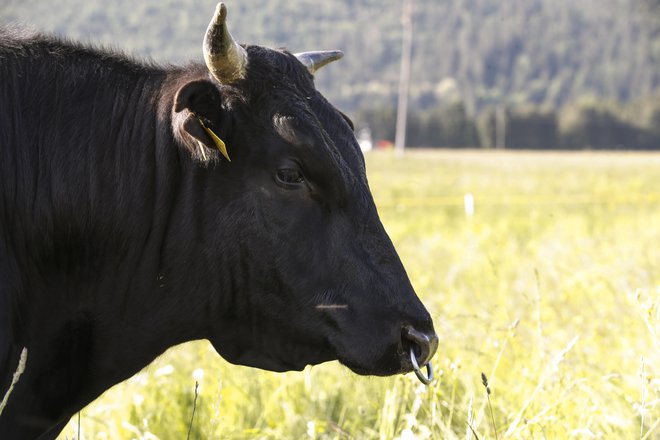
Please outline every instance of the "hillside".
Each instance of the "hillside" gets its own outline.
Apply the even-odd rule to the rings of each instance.
[[[492,104],[532,104],[556,109],[585,96],[606,101],[630,101],[656,94],[660,88],[660,17],[656,1],[596,0],[515,0],[504,2],[485,0],[415,0],[412,104],[421,110],[461,96],[470,114]],[[391,0],[329,0],[321,2],[302,0],[279,2],[260,0],[227,0],[233,34],[241,41],[288,48],[293,51],[341,47],[347,57],[318,78],[320,86],[333,101],[350,111],[376,103],[392,103],[398,80],[401,32],[400,19],[400,2]],[[0,26],[16,22],[74,38],[97,42],[161,61],[174,62],[200,58],[200,41],[214,7],[214,2],[162,0],[129,1],[69,0],[62,3],[37,0],[10,0],[0,11]]]

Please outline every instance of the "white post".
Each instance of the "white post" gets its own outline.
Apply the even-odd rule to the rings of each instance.
[[[465,213],[468,218],[472,218],[473,217],[475,212],[475,208],[474,197],[472,193],[466,193],[464,197],[464,203]]]

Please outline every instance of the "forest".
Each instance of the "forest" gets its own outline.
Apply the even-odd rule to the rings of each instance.
[[[409,146],[593,149],[660,149],[660,3],[656,0],[518,0],[495,2],[488,0],[414,0],[413,37],[408,137]],[[359,127],[369,127],[375,139],[393,139],[401,50],[401,2],[390,0],[346,0],[273,2],[264,0],[227,1],[232,31],[238,40],[297,51],[340,48],[347,54],[342,61],[325,69],[317,78],[318,88],[337,106],[351,115]],[[163,63],[180,63],[201,58],[200,41],[214,7],[214,2],[149,0],[136,4],[127,0],[110,2],[70,0],[62,4],[32,0],[9,0],[0,12],[0,26],[18,25],[114,48]]]

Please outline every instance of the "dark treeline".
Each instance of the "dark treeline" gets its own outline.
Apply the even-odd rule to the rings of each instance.
[[[517,107],[488,107],[476,116],[471,117],[461,102],[420,111],[409,111],[406,138],[406,144],[411,147],[486,148],[530,149],[570,149],[660,150],[660,97],[623,105],[607,104],[585,101],[565,106],[560,110],[527,106]],[[369,127],[375,140],[394,140],[396,111],[394,106],[380,106],[363,109],[354,114],[358,127]]]
[[[660,85],[660,7],[657,0],[601,0],[593,1],[559,0],[414,0],[410,106],[420,112],[448,105],[458,96],[470,114],[481,114],[490,106],[527,104],[556,110],[585,97],[608,101],[627,103],[658,93]],[[395,100],[398,88],[401,50],[401,2],[396,0],[291,0],[286,2],[267,0],[226,0],[232,32],[239,41],[288,48],[293,51],[340,48],[347,54],[343,60],[328,67],[317,78],[318,86],[334,104],[349,112]],[[19,23],[74,38],[120,48],[134,54],[153,57],[156,61],[179,62],[201,58],[201,40],[216,1],[147,0],[135,1],[68,0],[64,2],[49,2],[41,0],[4,0],[0,9],[0,25]]]
[[[658,148],[658,111],[649,96],[660,102],[660,0],[445,0],[414,0],[408,142],[414,146],[495,147],[499,142],[509,148]],[[287,48],[293,51],[342,48],[347,56],[325,68],[316,78],[318,87],[335,105],[372,128],[375,138],[392,139],[401,54],[401,2],[396,0],[292,0],[285,2],[269,0],[226,0],[232,32],[239,41]],[[201,40],[215,5],[215,1],[148,0],[136,1],[67,0],[59,3],[40,0],[4,0],[0,9],[0,27],[19,23],[72,38],[116,48],[160,62],[184,63],[191,59],[201,61]]]

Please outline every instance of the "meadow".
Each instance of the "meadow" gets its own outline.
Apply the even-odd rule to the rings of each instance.
[[[660,438],[660,155],[641,153],[552,153],[452,151],[412,151],[400,158],[387,151],[367,154],[368,175],[381,218],[395,244],[418,293],[433,316],[441,347],[433,360],[437,379],[427,389],[412,374],[388,378],[360,377],[334,361],[293,373],[277,374],[228,364],[204,340],[175,347],[128,381],[114,387],[72,419],[59,438],[110,439],[469,439]],[[474,213],[467,215],[464,203],[466,193],[474,198]],[[487,376],[490,396],[482,382],[481,372]]]

